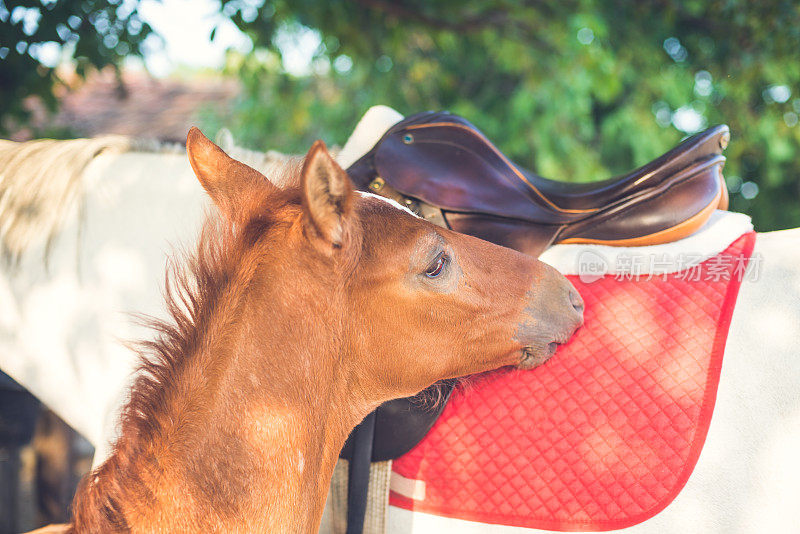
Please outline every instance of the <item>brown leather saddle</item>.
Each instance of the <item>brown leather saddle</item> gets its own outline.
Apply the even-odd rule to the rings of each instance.
[[[588,243],[618,246],[643,246],[674,241],[690,235],[706,222],[715,209],[727,209],[728,197],[722,171],[725,160],[722,152],[729,142],[729,128],[724,125],[716,126],[689,138],[655,160],[623,176],[592,183],[563,182],[546,179],[518,166],[497,149],[479,130],[463,118],[448,113],[428,112],[412,116],[392,126],[371,150],[346,170],[357,187],[394,199],[434,223],[538,257],[549,246],[559,243]],[[445,380],[414,397],[389,401],[370,414],[351,434],[339,456],[350,460],[348,488],[348,534],[362,532],[370,461],[383,461],[400,457],[416,445],[433,426],[457,382]]]
[[[715,209],[727,208],[727,193],[721,173],[725,160],[721,153],[729,141],[728,126],[716,126],[692,137],[653,161],[625,175],[597,182],[580,183],[549,180],[519,166],[504,155],[476,128],[465,119],[448,113],[428,112],[409,117],[390,128],[372,149],[347,170],[358,187],[398,200],[441,225],[537,256],[551,245],[559,243],[592,243],[616,246],[642,246],[674,241],[697,231]]]

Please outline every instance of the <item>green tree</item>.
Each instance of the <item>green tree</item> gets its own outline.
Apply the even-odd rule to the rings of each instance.
[[[227,70],[241,77],[245,89],[236,116],[223,118],[246,142],[258,147],[302,151],[314,137],[340,142],[366,107],[383,102],[405,113],[444,108],[469,118],[514,159],[551,178],[584,181],[601,179],[644,163],[675,145],[683,136],[716,123],[729,123],[733,135],[725,171],[732,194],[732,209],[751,213],[759,230],[800,226],[800,125],[800,84],[800,7],[793,1],[701,0],[661,0],[657,2],[580,0],[507,0],[492,3],[475,0],[364,0],[319,2],[315,0],[274,0],[260,7],[246,0],[224,0],[222,9],[257,45],[248,57],[231,56]],[[291,76],[280,59],[286,48],[280,40],[311,28],[322,37],[311,75]]]
[[[84,76],[89,68],[100,68],[110,65],[118,67],[122,59],[129,55],[141,55],[144,40],[153,33],[151,27],[142,20],[137,11],[138,0],[14,0],[8,5],[5,0],[0,0],[0,134],[24,122],[29,113],[23,103],[27,97],[38,97],[52,110],[57,104],[53,89],[61,83],[53,62],[46,60],[67,56],[75,61],[77,75]]]

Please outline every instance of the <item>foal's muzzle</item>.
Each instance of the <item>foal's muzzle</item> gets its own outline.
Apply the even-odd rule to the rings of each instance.
[[[551,268],[547,267],[548,271],[537,288],[526,312],[528,316],[519,333],[519,339],[526,345],[518,367],[528,369],[538,366],[550,359],[556,351],[559,345],[566,343],[583,323],[584,301],[572,284],[562,275]]]

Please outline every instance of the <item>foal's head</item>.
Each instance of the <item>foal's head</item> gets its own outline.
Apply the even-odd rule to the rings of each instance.
[[[387,399],[412,394],[435,381],[509,365],[530,368],[550,358],[558,344],[566,342],[582,321],[583,301],[569,282],[552,268],[523,254],[438,227],[383,198],[355,191],[345,171],[336,164],[322,142],[315,143],[307,154],[295,186],[281,191],[258,172],[231,158],[194,128],[188,136],[187,149],[195,173],[225,218],[250,248],[251,261],[247,263],[249,286],[254,295],[248,315],[258,321],[259,304],[282,313],[271,317],[269,328],[253,326],[252,340],[277,345],[284,355],[292,352],[290,343],[278,338],[290,336],[295,347],[296,365],[305,368],[319,364],[344,383],[365,410]]]

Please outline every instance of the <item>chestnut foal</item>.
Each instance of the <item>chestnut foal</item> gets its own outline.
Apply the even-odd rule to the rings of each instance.
[[[415,393],[438,380],[510,365],[531,367],[549,358],[557,344],[565,342],[582,321],[582,301],[568,281],[554,270],[531,257],[437,227],[379,197],[355,192],[345,172],[334,162],[321,141],[313,144],[297,177],[298,185],[281,191],[258,172],[229,157],[194,128],[186,140],[189,159],[195,173],[223,216],[207,221],[196,253],[183,271],[175,271],[167,300],[172,322],[156,324],[159,338],[146,344],[147,354],[122,416],[121,433],[111,458],[84,479],[74,501],[72,530],[79,532],[314,532],[318,527],[337,455],[351,429],[382,401]]]

